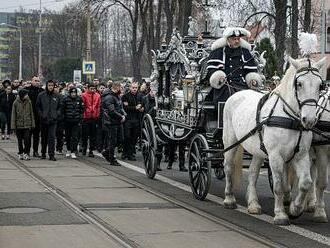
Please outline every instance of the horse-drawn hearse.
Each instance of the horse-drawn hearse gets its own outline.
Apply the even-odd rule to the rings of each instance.
[[[194,37],[189,36],[182,39],[179,33],[174,29],[169,45],[162,44],[161,49],[153,53],[153,72],[151,76],[152,86],[156,91],[157,95],[155,117],[148,114],[143,117],[141,142],[146,175],[150,178],[154,178],[160,162],[159,158],[162,152],[162,147],[166,145],[184,145],[188,151],[188,168],[192,191],[195,197],[200,200],[205,199],[209,189],[211,181],[212,169],[219,180],[225,177],[223,162],[223,157],[221,152],[223,148],[222,141],[222,121],[224,102],[215,103],[207,99],[210,89],[209,82],[205,82],[206,72],[206,60],[211,49],[211,44],[216,38],[209,35]],[[254,59],[263,62],[263,56],[259,56]],[[264,66],[260,62],[260,67]]]
[[[200,200],[204,200],[210,188],[212,168],[218,178],[223,178],[226,171],[226,182],[224,206],[228,208],[236,208],[236,200],[232,189],[239,179],[243,150],[247,151],[251,156],[247,197],[248,212],[252,214],[261,214],[261,208],[257,198],[256,184],[261,166],[269,159],[269,178],[271,182],[275,200],[274,215],[274,223],[280,225],[289,225],[289,217],[299,217],[306,208],[314,211],[314,220],[326,223],[327,218],[324,208],[323,192],[327,184],[328,166],[329,161],[328,154],[330,135],[329,90],[320,97],[320,87],[323,85],[320,70],[325,65],[325,59],[315,62],[308,57],[299,60],[289,59],[291,65],[283,77],[280,84],[269,95],[259,89],[241,91],[233,95],[225,102],[208,102],[209,85],[204,83],[206,59],[209,53],[214,37],[186,37],[182,39],[179,33],[175,31],[168,46],[163,44],[160,50],[154,53],[152,80],[157,92],[155,115],[146,114],[143,119],[141,140],[146,176],[154,179],[160,160],[163,145],[184,144],[188,151],[188,165],[191,188],[195,197]],[[297,193],[293,200],[292,187],[290,179],[290,171],[294,171]],[[264,59],[256,57],[259,62]],[[289,205],[288,210],[283,206]],[[312,141],[314,145],[311,150]],[[313,151],[316,156],[312,156]]]

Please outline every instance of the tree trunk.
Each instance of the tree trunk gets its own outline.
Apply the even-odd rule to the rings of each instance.
[[[305,7],[304,24],[304,32],[311,32],[311,26],[310,28],[311,22],[311,0],[306,0],[305,3]]]
[[[163,0],[159,0],[158,3],[158,7],[156,21],[156,27],[155,42],[155,47],[157,50],[160,46],[161,42],[161,28],[162,12],[163,4]]]
[[[183,24],[183,28],[182,32],[183,36],[186,36],[188,33],[189,26],[188,25],[189,20],[189,16],[191,16],[192,12],[192,4],[193,0],[186,0],[185,2],[184,17]]]
[[[291,48],[292,54],[290,55],[294,58],[298,58],[299,51],[298,38],[298,21],[299,13],[298,4],[298,0],[292,0],[292,13],[291,17],[292,23],[292,33]]]
[[[286,19],[286,12],[287,0],[274,0],[275,10],[276,15],[275,24],[275,34],[276,49],[276,53],[278,61],[278,67],[277,65],[278,72],[282,73],[283,69],[284,59],[285,46],[286,34],[286,28],[287,24]]]
[[[171,36],[173,32],[174,25],[173,20],[174,13],[176,6],[176,0],[164,0],[164,9],[166,17],[167,26],[166,35],[166,42],[169,43]]]

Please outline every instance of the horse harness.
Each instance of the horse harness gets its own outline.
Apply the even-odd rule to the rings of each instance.
[[[293,153],[289,160],[285,162],[287,163],[291,162],[300,149],[300,144],[302,136],[303,131],[311,131],[303,127],[300,120],[300,115],[294,111],[291,107],[283,98],[279,93],[273,92],[278,97],[275,103],[268,116],[265,120],[265,125],[272,127],[276,127],[293,130],[299,131],[299,136]],[[319,77],[323,83],[323,81],[321,77],[317,68],[311,67],[311,63],[308,58],[309,65],[298,70],[297,70],[296,74],[303,73],[295,77],[294,83],[295,97],[298,103],[299,109],[300,111],[303,106],[311,103],[317,105],[317,101],[314,99],[307,99],[303,101],[300,100],[298,94],[298,78],[309,73],[311,73]],[[256,120],[257,126],[261,123],[260,120],[260,113],[264,104],[268,99],[271,93],[268,93],[260,99],[257,108]],[[273,113],[279,99],[284,103],[283,110],[289,117],[273,116]],[[268,155],[267,151],[264,145],[262,133],[262,126],[258,130],[258,134],[260,142],[260,149],[267,155]],[[286,109],[288,108],[291,112],[291,113]],[[328,126],[330,128],[330,122]]]

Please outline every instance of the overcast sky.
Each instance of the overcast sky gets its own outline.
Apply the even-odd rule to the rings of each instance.
[[[19,9],[21,7],[20,6],[27,10],[34,9],[39,9],[40,7],[40,0],[0,0],[0,12],[14,12],[14,11]],[[42,0],[42,8],[45,8],[53,10],[59,11],[67,4],[71,2],[75,2],[77,0]]]

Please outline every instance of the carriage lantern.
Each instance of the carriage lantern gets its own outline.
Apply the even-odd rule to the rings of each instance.
[[[183,88],[184,100],[187,105],[189,105],[194,101],[195,91],[195,77],[192,77],[194,76],[188,74],[183,80]]]

